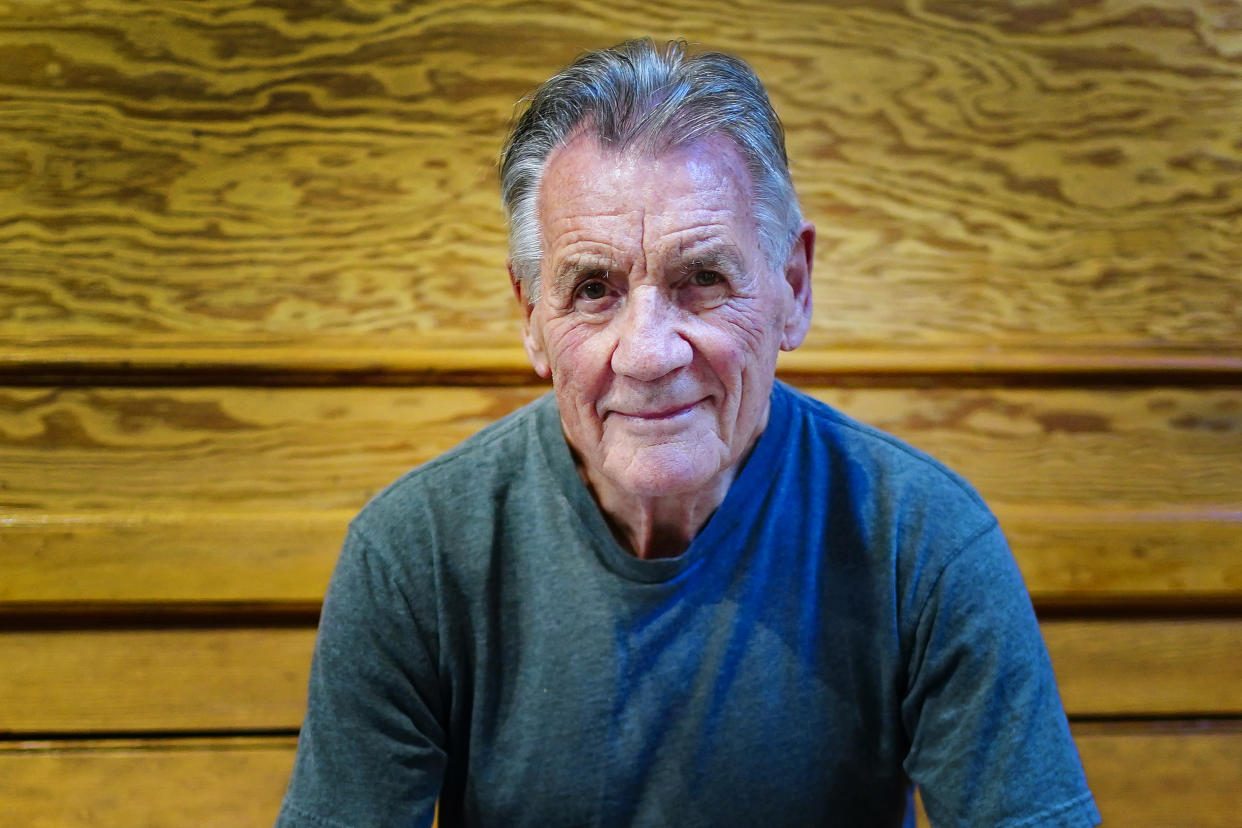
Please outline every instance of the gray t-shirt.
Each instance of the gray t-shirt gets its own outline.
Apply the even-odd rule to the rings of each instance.
[[[393,483],[355,518],[325,602],[311,677],[309,707],[279,825],[373,826],[428,825],[439,796],[441,825],[548,826],[913,825],[907,797],[913,779],[934,825],[1091,826],[1099,819],[1082,774],[1029,599],[994,518],[968,484],[930,458],[777,382],[768,426],[716,512],[682,557],[640,561],[620,547],[574,468],[552,396],[545,396]]]

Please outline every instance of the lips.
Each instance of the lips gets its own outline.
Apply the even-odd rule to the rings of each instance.
[[[613,409],[610,413],[635,420],[654,421],[668,420],[690,412],[702,402],[702,399],[684,404],[665,405],[657,409],[645,409],[631,410]]]

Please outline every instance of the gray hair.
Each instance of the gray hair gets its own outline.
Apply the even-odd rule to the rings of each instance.
[[[733,142],[750,173],[760,248],[772,268],[780,270],[801,225],[801,215],[788,168],[783,128],[756,73],[741,59],[714,51],[686,57],[687,43],[673,40],[660,49],[651,39],[629,40],[609,49],[589,52],[540,86],[528,99],[529,105],[513,125],[500,157],[502,199],[509,223],[509,250],[514,276],[525,284],[532,301],[538,296],[542,241],[537,205],[545,163],[553,151],[583,130],[619,150],[636,145],[653,154],[689,144],[714,134]]]

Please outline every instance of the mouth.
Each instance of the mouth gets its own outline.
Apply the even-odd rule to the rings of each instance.
[[[631,411],[615,409],[610,413],[629,420],[649,422],[657,422],[673,420],[679,417],[690,413],[701,404],[702,400],[682,405],[664,406],[658,408],[644,408]]]

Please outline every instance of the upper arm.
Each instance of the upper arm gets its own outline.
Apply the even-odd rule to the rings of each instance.
[[[997,526],[979,533],[946,562],[919,606],[908,656],[909,672],[902,712],[911,747],[906,762],[907,773],[919,787],[932,824],[1046,825],[1073,826],[1097,824],[1098,820],[1069,730],[1039,627],[1019,571]]]
[[[431,589],[431,584],[412,585],[362,536],[351,529],[335,571],[323,607],[310,676],[307,712],[300,735],[295,766],[278,825],[314,824],[359,826],[376,825],[430,825],[445,768],[446,736],[436,653],[434,604],[409,591]]]

